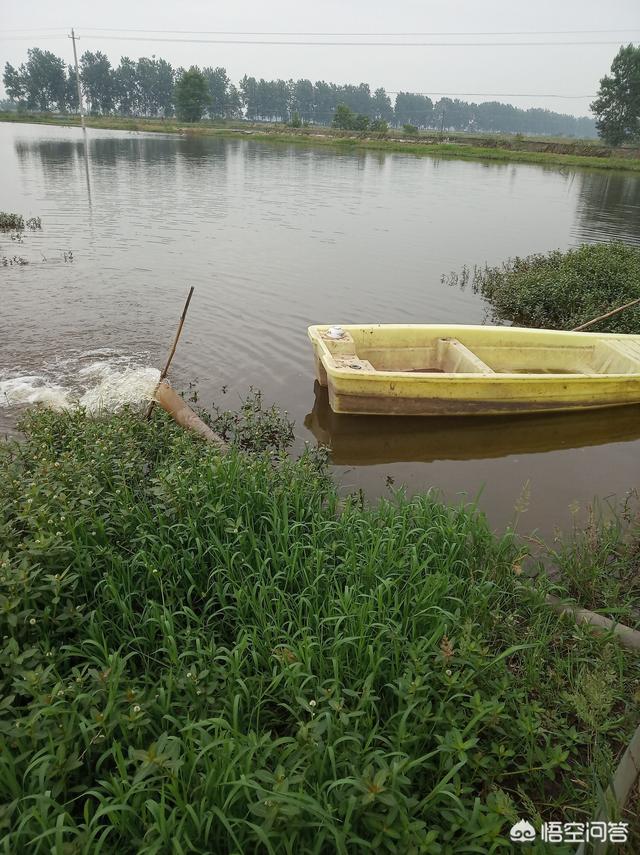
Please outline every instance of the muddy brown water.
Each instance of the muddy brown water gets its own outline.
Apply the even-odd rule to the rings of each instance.
[[[494,525],[501,528],[519,512],[519,529],[551,534],[556,526],[569,527],[577,508],[584,509],[594,497],[613,502],[637,486],[640,466],[640,407],[579,414],[487,419],[395,419],[339,417],[329,411],[323,390],[316,388],[306,328],[311,323],[405,322],[482,323],[487,309],[476,295],[442,285],[439,277],[466,264],[499,262],[507,257],[613,238],[640,245],[640,177],[631,174],[415,157],[396,153],[353,153],[255,142],[89,130],[87,151],[80,129],[0,124],[1,189],[0,209],[42,218],[43,232],[27,233],[21,245],[0,234],[0,256],[22,256],[29,264],[1,267],[0,391],[47,397],[87,390],[99,378],[163,363],[189,284],[197,288],[171,374],[176,386],[197,382],[200,402],[234,406],[251,384],[288,411],[296,423],[297,449],[306,441],[330,443],[336,476],[343,490],[362,489],[373,497],[387,493],[389,479],[413,492],[435,486],[450,500],[476,497]],[[20,407],[5,405],[0,400],[0,431],[12,433]]]

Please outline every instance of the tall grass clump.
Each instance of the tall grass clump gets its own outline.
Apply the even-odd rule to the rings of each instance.
[[[572,598],[585,608],[599,612],[635,628],[640,628],[640,512],[637,492],[633,491],[618,507],[595,505],[588,507],[585,525],[575,525],[570,535],[559,538],[555,548],[549,552],[560,594]]]
[[[640,297],[640,249],[617,242],[603,244],[585,245],[564,252],[559,250],[510,259],[498,266],[477,267],[442,277],[447,284],[464,286],[470,282],[473,290],[487,300],[497,321],[511,321],[518,325],[540,328],[570,329],[635,299]],[[640,333],[640,310],[637,306],[595,325],[590,330],[624,333]]]
[[[149,423],[126,412],[96,421],[78,413],[30,412],[23,425],[26,439],[0,450],[0,851],[44,853],[440,853],[511,851],[507,830],[517,818],[589,819],[636,720],[637,659],[610,639],[597,639],[546,610],[542,593],[524,583],[516,545],[510,536],[496,538],[474,508],[448,508],[430,493],[409,500],[400,494],[371,507],[359,499],[340,501],[322,459],[309,452],[293,461],[280,452],[280,430],[269,440],[275,416],[267,414],[265,428],[246,426],[264,417],[261,405],[228,426],[236,447],[223,458],[159,414]],[[247,441],[254,430],[258,452]]]

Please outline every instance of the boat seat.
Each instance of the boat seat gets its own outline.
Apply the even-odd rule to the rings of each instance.
[[[356,356],[342,355],[344,356],[334,356],[334,362],[337,369],[347,369],[358,370],[364,373],[375,373],[375,370],[372,364],[367,360],[360,359]]]
[[[495,372],[473,352],[457,339],[453,338],[442,338],[437,340],[436,349],[437,360],[441,370],[445,373],[473,373],[494,374]]]

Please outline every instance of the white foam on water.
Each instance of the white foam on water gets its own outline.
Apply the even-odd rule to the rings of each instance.
[[[150,400],[160,377],[160,373],[158,369],[151,367],[146,367],[121,371],[113,371],[102,367],[97,369],[98,375],[102,378],[97,385],[88,389],[79,400],[79,405],[89,412],[94,413],[102,411],[113,412],[127,405],[135,405]],[[96,374],[94,370],[92,377]]]
[[[57,411],[70,407],[69,390],[60,385],[49,383],[43,376],[29,375],[0,381],[0,406],[6,407],[41,403]]]
[[[120,355],[105,349],[87,352],[46,364],[42,374],[28,374],[0,379],[0,407],[8,407],[41,404],[56,410],[81,407],[91,414],[102,412],[114,412],[128,405],[135,406],[150,400],[158,382],[160,374],[159,370],[149,365],[140,365],[138,360],[141,355]],[[84,364],[88,358],[93,360],[88,364]]]

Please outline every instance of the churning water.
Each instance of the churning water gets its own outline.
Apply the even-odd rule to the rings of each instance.
[[[80,407],[93,414],[101,412],[114,412],[126,405],[140,404],[151,399],[160,375],[159,370],[151,366],[141,364],[137,366],[135,358],[118,356],[107,352],[99,354],[88,352],[51,363],[44,363],[36,375],[20,375],[0,381],[0,406],[9,409],[32,404],[42,404],[56,410]],[[95,362],[96,355],[102,357]]]

